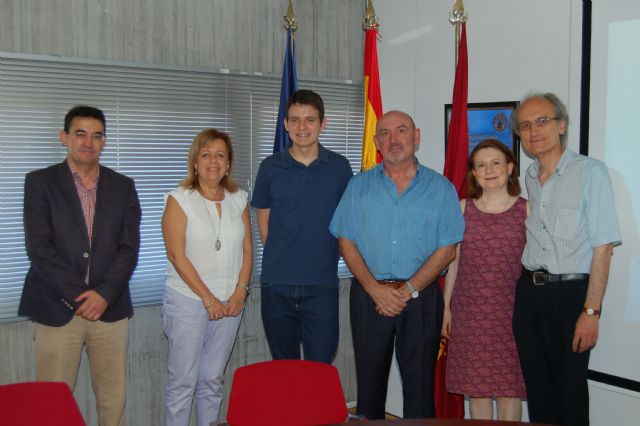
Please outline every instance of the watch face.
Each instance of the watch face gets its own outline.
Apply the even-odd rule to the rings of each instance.
[[[587,308],[586,311],[587,314],[590,315],[594,315],[594,309],[590,308]]]

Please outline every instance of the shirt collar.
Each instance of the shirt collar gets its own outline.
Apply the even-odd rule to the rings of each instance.
[[[84,184],[82,179],[79,173],[77,172],[69,161],[65,161],[71,172],[74,182],[82,184],[84,187]],[[98,167],[98,173],[97,171],[96,177],[93,183],[88,187],[85,186],[86,191],[87,190],[91,190],[95,188],[99,179],[100,175],[100,167]]]
[[[556,173],[561,176],[564,172],[569,163],[575,158],[577,154],[574,153],[574,152],[567,148],[566,147],[561,158],[556,168]]]
[[[281,158],[286,167],[290,167],[295,164],[299,164],[291,155],[289,151],[290,146],[288,146],[280,152],[283,154]],[[317,159],[312,162],[311,165],[316,161],[320,161],[327,162],[329,157],[328,156],[328,150],[319,143],[319,150]]]
[[[576,154],[568,148],[565,148],[560,160],[557,165],[554,174],[562,175],[567,166],[571,161],[578,154]],[[539,174],[540,168],[540,162],[536,159],[531,165],[528,169],[527,173],[533,178],[537,178]]]
[[[385,175],[384,174],[384,159],[380,164],[376,165],[372,170],[376,170],[376,174],[377,173],[381,176]],[[419,177],[422,166],[418,160],[414,155],[414,162],[416,166],[416,173],[414,177],[414,179],[418,178]]]

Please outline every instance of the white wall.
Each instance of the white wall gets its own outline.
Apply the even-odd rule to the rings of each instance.
[[[548,91],[556,93],[567,105],[571,119],[569,145],[574,151],[579,151],[579,121],[582,0],[465,0],[464,5],[468,15],[467,32],[469,63],[469,102],[511,101],[519,100],[532,91]],[[378,47],[383,110],[400,109],[412,115],[422,132],[422,143],[417,156],[422,163],[440,172],[444,163],[444,104],[451,103],[454,75],[454,30],[448,19],[454,2],[450,0],[427,1],[419,0],[374,0],[374,6],[380,19],[382,40]],[[590,382],[592,424],[596,426],[608,424],[625,425],[637,424],[632,419],[637,418],[640,395],[599,384]],[[396,396],[401,395],[399,377],[391,377],[387,409],[401,415],[401,403]],[[521,169],[525,169],[532,161],[521,151]]]
[[[469,102],[511,101],[519,100],[530,91],[552,91],[559,95],[568,105],[574,119],[571,127],[578,130],[579,73],[581,2],[577,0],[538,0],[534,2],[522,0],[466,0],[464,4],[468,15],[467,34],[469,57]],[[382,42],[378,46],[383,106],[383,110],[402,109],[413,115],[422,132],[422,145],[417,157],[426,165],[441,172],[444,161],[444,104],[451,103],[454,74],[454,28],[448,21],[453,1],[389,0],[375,0],[374,4],[381,23]],[[578,147],[578,131],[569,134],[571,146]],[[530,161],[522,154],[524,169]]]

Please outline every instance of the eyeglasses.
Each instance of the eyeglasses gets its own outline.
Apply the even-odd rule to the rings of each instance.
[[[533,125],[535,124],[535,127],[540,128],[545,127],[550,121],[559,119],[559,117],[550,117],[543,116],[536,118],[533,122],[529,121],[525,121],[518,123],[517,128],[519,132],[523,132],[530,131]]]
[[[86,132],[82,130],[78,130],[73,133],[74,138],[79,139],[84,141],[90,138],[93,142],[102,142],[106,139],[106,135],[103,133],[95,133],[90,135]]]

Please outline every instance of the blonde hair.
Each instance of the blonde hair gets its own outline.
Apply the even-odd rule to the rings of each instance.
[[[220,183],[224,188],[230,192],[237,192],[238,186],[232,177],[234,166],[234,159],[233,150],[230,138],[227,133],[211,128],[202,130],[193,140],[190,147],[188,155],[188,171],[187,175],[182,181],[180,185],[185,188],[195,190],[200,188],[198,176],[196,170],[197,157],[201,149],[212,143],[216,140],[220,140],[224,141],[228,153],[229,165],[229,171],[223,178]]]

